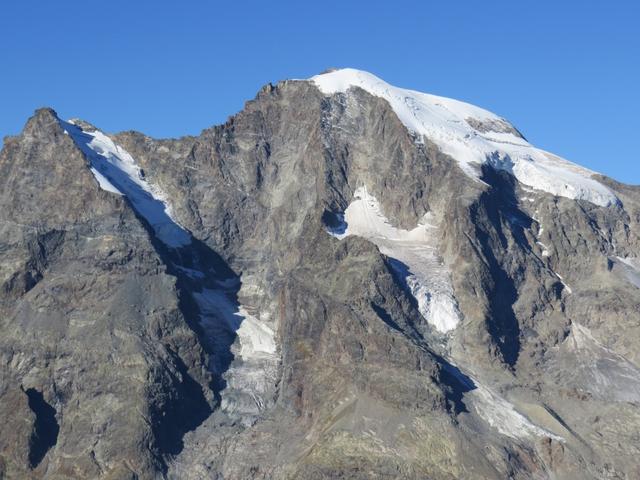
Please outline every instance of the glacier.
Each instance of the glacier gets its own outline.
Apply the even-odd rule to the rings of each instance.
[[[371,73],[349,68],[345,68],[314,76],[308,79],[326,95],[348,92],[352,87],[358,87],[377,97],[385,99],[408,130],[417,136],[418,141],[428,140],[436,144],[441,151],[456,160],[464,172],[475,179],[480,179],[480,166],[486,163],[497,169],[508,171],[523,185],[558,196],[579,200],[585,200],[600,206],[619,205],[619,200],[611,190],[593,178],[596,173],[536,147],[531,144],[507,121],[495,114],[481,108],[460,101],[392,86]]]

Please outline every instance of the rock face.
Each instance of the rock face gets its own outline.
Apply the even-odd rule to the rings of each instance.
[[[0,478],[280,479],[297,478],[564,479],[639,478],[640,437],[640,189],[604,178],[533,147],[507,122],[472,106],[393,88],[364,72],[331,72],[308,81],[286,81],[264,87],[241,113],[195,137],[159,141],[132,131],[106,136],[84,121],[64,122],[50,109],[38,110],[18,137],[8,138],[0,156],[0,417]],[[466,148],[486,153],[486,161],[471,161]]]

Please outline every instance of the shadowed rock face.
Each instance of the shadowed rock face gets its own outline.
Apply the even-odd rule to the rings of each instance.
[[[44,400],[41,392],[31,388],[25,392],[28,398],[29,407],[35,415],[35,420],[30,441],[29,462],[30,469],[38,466],[46,454],[48,450],[56,444],[59,428],[55,416],[55,409]]]
[[[310,81],[289,81],[264,87],[236,117],[195,137],[159,141],[131,131],[110,136],[118,155],[130,154],[138,172],[136,198],[126,193],[127,178],[107,151],[91,149],[94,127],[77,121],[71,136],[52,110],[38,110],[19,136],[7,139],[0,161],[0,421],[11,427],[0,435],[0,477],[13,478],[485,478],[636,478],[640,413],[637,393],[640,331],[639,248],[640,189],[600,178],[621,201],[607,208],[526,189],[510,174],[485,167],[478,182],[426,138],[417,143],[386,101],[357,88],[326,96]],[[394,249],[408,246],[373,237],[385,223],[404,233],[427,227],[433,272],[454,294],[460,320],[454,329],[443,334],[412,289],[416,265],[402,263],[401,275]],[[361,186],[379,203],[367,234],[350,235],[343,215]],[[189,238],[178,245],[168,243],[140,205],[148,184],[153,205],[169,205],[165,220]],[[98,166],[117,193],[103,190],[90,169]],[[505,122],[473,127],[499,133],[513,129]],[[436,302],[438,292],[427,291],[427,302]]]

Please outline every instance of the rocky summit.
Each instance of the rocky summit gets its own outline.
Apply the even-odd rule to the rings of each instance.
[[[5,138],[0,162],[0,478],[9,479],[640,479],[640,187],[622,184],[532,146],[512,124],[491,112],[454,100],[394,87],[366,72],[342,68],[304,80],[289,80],[266,86],[225,124],[208,128],[198,136],[158,140],[133,131],[107,135],[83,120],[64,120],[48,107],[37,111],[18,136]]]

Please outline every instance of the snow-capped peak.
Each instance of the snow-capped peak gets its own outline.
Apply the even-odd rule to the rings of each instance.
[[[618,199],[611,190],[593,178],[594,172],[537,148],[526,141],[512,125],[501,117],[483,109],[460,101],[392,86],[374,75],[364,71],[347,68],[332,71],[315,76],[310,79],[324,94],[329,95],[339,92],[345,93],[352,87],[359,87],[371,94],[386,100],[404,125],[421,139],[426,138],[437,145],[442,152],[457,160],[463,171],[474,178],[479,176],[479,165],[486,163],[511,173],[524,185],[562,197],[585,200],[601,206],[617,205]]]

